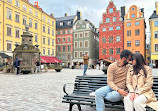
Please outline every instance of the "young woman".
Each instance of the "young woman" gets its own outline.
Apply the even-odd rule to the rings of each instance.
[[[145,65],[145,61],[142,55],[142,54],[137,52],[136,54],[135,52],[132,58],[132,65],[129,69],[127,75],[127,79],[126,84],[129,91],[128,95],[124,98],[124,103],[125,111],[134,111],[135,108],[135,111],[146,111],[145,107],[146,105],[146,103],[153,102],[155,102],[157,100],[154,93],[152,89],[153,81],[153,77],[152,72],[150,67]]]

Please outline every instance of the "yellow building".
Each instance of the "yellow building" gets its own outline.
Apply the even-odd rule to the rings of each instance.
[[[149,20],[150,25],[151,39],[151,45],[150,43],[151,47],[151,63],[152,63],[154,67],[158,67],[158,2],[156,2],[156,9],[150,17]]]
[[[33,5],[27,0],[0,0],[0,52],[3,52],[8,54],[12,56],[12,51],[14,50],[15,46],[15,44],[21,44],[21,36],[25,30],[25,26],[28,25],[29,25],[30,29],[29,27],[30,34],[31,32],[34,37],[33,40],[33,45],[34,45],[38,44],[41,52],[41,55],[46,55],[55,56],[56,52],[55,45],[56,47],[55,41],[56,37],[56,22],[54,17],[53,14],[49,15],[42,10],[38,5],[38,2],[35,2],[35,5]]]

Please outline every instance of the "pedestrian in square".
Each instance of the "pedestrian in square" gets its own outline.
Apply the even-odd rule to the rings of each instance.
[[[37,73],[39,70],[39,74],[40,72],[41,74],[40,63],[38,60],[36,63],[36,69],[35,73]]]
[[[17,56],[16,58],[13,65],[14,65],[15,68],[17,68],[17,75],[19,75],[20,65],[20,64],[22,60],[19,60]]]
[[[84,62],[84,71],[83,76],[87,75],[86,74],[86,70],[87,72],[89,58],[88,54],[84,54],[83,58]]]

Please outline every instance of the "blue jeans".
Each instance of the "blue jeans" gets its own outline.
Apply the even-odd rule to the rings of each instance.
[[[84,64],[84,71],[83,75],[86,75],[87,67],[88,69],[88,64]]]
[[[105,107],[104,103],[104,99],[111,102],[117,102],[121,100],[122,100],[122,96],[116,91],[115,91],[108,86],[105,86],[100,88],[95,91],[95,95],[96,109],[98,111],[104,111]]]

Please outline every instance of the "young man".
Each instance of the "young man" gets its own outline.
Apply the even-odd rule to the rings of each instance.
[[[36,69],[35,73],[37,73],[39,70],[39,74],[40,72],[41,74],[40,63],[38,60],[36,63]]]
[[[20,65],[20,64],[22,60],[19,60],[17,56],[16,59],[14,62],[14,67],[17,68],[17,75],[19,75]]]
[[[87,72],[89,58],[88,54],[84,54],[83,58],[84,62],[84,71],[83,76],[87,75],[86,74],[86,70]]]
[[[125,90],[126,86],[126,77],[129,66],[130,65],[127,65],[131,58],[133,54],[128,50],[124,50],[121,52],[120,59],[116,62],[112,63],[108,68],[107,75],[107,81],[108,85],[100,88],[99,89],[95,91],[95,95],[96,109],[98,111],[104,111],[105,108],[104,103],[104,99],[106,99],[108,101],[113,102],[117,102],[121,100],[122,100],[122,96],[126,96],[128,94]]]

